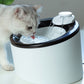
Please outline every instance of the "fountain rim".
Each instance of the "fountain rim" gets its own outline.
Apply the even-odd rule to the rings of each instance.
[[[19,39],[17,41],[13,39],[13,33],[10,37],[10,40],[12,45],[16,47],[23,48],[35,48],[46,47],[50,46],[61,43],[67,40],[68,40],[74,36],[78,33],[80,28],[78,22],[75,20],[73,23],[65,25],[53,25],[55,26],[63,28],[66,30],[66,33],[63,35],[55,39],[45,42],[32,44],[24,44],[20,42],[19,41],[19,40],[21,36],[19,36]],[[40,26],[39,24],[38,28],[47,27],[49,26],[52,20],[52,18],[48,18],[40,20]]]

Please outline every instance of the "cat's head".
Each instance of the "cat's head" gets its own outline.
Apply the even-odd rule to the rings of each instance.
[[[39,12],[41,12],[41,9],[42,7],[38,5],[32,6],[28,5],[24,5],[22,6],[18,6],[14,8],[13,13],[14,11],[13,16],[11,22],[12,30],[11,28],[12,33],[16,34],[20,33],[20,34],[28,36],[29,35],[33,35],[31,34],[35,33],[39,23]]]

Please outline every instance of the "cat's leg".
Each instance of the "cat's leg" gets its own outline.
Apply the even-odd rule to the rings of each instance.
[[[0,61],[1,67],[5,70],[10,71],[14,70],[14,68],[13,64],[10,64],[7,58],[5,49],[3,48],[5,47],[1,47],[0,50]]]

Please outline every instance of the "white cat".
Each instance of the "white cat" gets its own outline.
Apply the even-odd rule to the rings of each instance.
[[[0,63],[3,69],[8,70],[14,70],[14,68],[12,64],[11,65],[7,59],[6,54],[4,47],[5,44],[9,41],[11,33],[12,34],[17,34],[19,33],[23,35],[31,35],[36,32],[36,29],[39,23],[38,14],[40,12],[41,6],[37,5],[34,6],[30,5],[11,5],[13,6],[0,5]]]

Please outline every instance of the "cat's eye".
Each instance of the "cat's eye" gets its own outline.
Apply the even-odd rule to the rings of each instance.
[[[32,26],[28,27],[27,26],[27,30],[31,30],[32,28]]]

